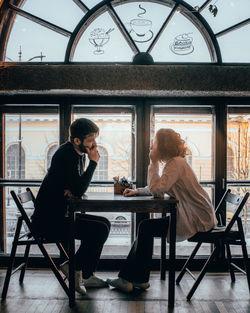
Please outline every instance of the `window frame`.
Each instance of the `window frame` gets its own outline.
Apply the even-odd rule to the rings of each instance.
[[[57,104],[50,104],[52,99],[48,99],[42,104],[38,103],[34,105],[34,99],[26,99],[25,103],[31,103],[26,105],[8,103],[0,107],[0,111],[1,119],[0,124],[2,131],[2,135],[0,138],[0,152],[4,153],[4,114],[7,113],[30,113],[58,113],[60,122],[59,127],[60,144],[64,142],[68,137],[68,128],[71,122],[73,114],[73,105],[82,105],[87,112],[94,111],[99,113],[104,111],[103,108],[109,104],[109,108],[105,108],[110,112],[116,112],[123,111],[129,105],[135,106],[135,114],[136,136],[135,141],[136,177],[136,182],[138,187],[146,186],[147,180],[147,174],[145,170],[149,164],[148,151],[150,146],[151,130],[150,124],[152,120],[154,106],[158,106],[158,111],[164,112],[164,106],[175,105],[175,111],[187,113],[192,111],[192,113],[197,112],[197,114],[204,112],[206,106],[214,105],[214,117],[215,121],[214,125],[217,130],[215,133],[215,174],[214,178],[215,192],[215,203],[218,203],[220,197],[219,192],[223,193],[225,186],[225,176],[223,176],[226,171],[226,162],[222,161],[226,159],[226,148],[224,144],[223,136],[226,136],[227,116],[227,109],[233,104],[234,110],[239,112],[246,102],[241,99],[212,99],[206,99],[188,98],[184,99],[164,98],[144,99],[146,98],[122,98],[118,99],[110,98],[97,97],[92,99],[80,98],[72,104],[65,98],[63,102],[62,99],[57,99]],[[1,250],[4,251],[5,231],[4,221],[5,213],[3,208],[4,198],[3,187],[12,186],[39,186],[42,180],[9,180],[3,179],[4,175],[4,163],[1,161],[0,172],[1,176],[0,181],[0,193],[2,201],[0,208],[0,238]],[[136,214],[136,225],[144,218],[149,217],[144,214]],[[250,181],[244,183],[249,186]],[[136,232],[136,226],[134,232]]]

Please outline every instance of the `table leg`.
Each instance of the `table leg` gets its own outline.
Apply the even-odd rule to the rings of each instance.
[[[173,309],[175,302],[175,268],[176,248],[176,206],[175,208],[171,210],[170,217],[170,229],[169,250],[169,277],[168,296],[168,306]]]
[[[69,212],[69,227],[70,227],[69,231],[70,235],[69,242],[69,306],[72,307],[74,306],[75,302],[75,274],[74,276],[75,270],[75,248],[74,231],[75,213],[73,209],[70,209]]]
[[[166,236],[162,236],[161,239],[161,253],[160,266],[160,270],[161,280],[165,280],[166,276]],[[166,217],[166,213],[162,213],[162,218]]]

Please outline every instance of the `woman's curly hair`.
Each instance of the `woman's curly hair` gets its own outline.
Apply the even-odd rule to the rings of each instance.
[[[186,149],[185,141],[181,138],[180,134],[176,132],[172,129],[163,129],[163,128],[158,130],[156,134],[157,142],[157,147],[158,157],[159,161],[164,162],[173,157],[180,156],[184,158],[186,155],[187,147]]]

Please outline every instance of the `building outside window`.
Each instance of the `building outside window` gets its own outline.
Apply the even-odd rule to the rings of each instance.
[[[47,153],[47,169],[49,169],[49,166],[50,168],[52,158],[58,147],[58,145],[56,144],[51,146],[50,146]]]
[[[108,179],[108,154],[107,150],[103,147],[102,146],[98,146],[98,151],[100,155],[100,158],[97,167],[95,171],[92,179],[94,180],[105,181]]]
[[[19,144],[13,144],[8,147],[6,152],[7,158],[6,167],[7,173],[7,177],[10,179],[24,179],[25,177],[25,154],[23,149],[21,146],[21,154],[19,150],[20,149]]]

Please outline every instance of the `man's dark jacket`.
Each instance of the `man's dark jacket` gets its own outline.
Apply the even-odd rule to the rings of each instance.
[[[89,185],[95,169],[98,164],[94,161],[90,161],[86,170],[84,172],[85,160],[85,155],[81,156],[76,152],[71,142],[66,142],[60,146],[53,156],[52,158],[51,165],[44,179],[43,180],[36,198],[35,205],[35,210],[32,219],[34,226],[44,230],[44,227],[54,226],[64,220],[66,211],[66,199],[63,192],[67,189],[74,195],[72,196],[80,197],[85,193]]]

